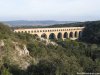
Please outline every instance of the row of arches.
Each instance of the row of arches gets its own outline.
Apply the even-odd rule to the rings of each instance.
[[[74,32],[76,33],[70,32],[69,35],[66,31],[63,35],[60,31],[57,35],[57,36],[53,33],[50,34],[49,37],[44,33],[41,35],[41,37],[47,39],[47,38],[51,39],[55,39],[58,38],[56,39],[67,38],[77,38],[81,36],[81,31],[79,32]],[[36,33],[35,36],[38,36]]]
[[[65,31],[69,31],[76,30],[80,30],[80,28],[71,28],[67,29],[69,28],[65,29],[66,28],[62,29],[48,29],[44,30],[46,29],[42,30],[27,30],[23,31],[22,29],[22,31],[18,31],[20,34],[20,32],[22,33],[26,32],[24,33],[33,33],[46,32],[52,32]],[[16,31],[15,30],[15,32],[16,32]]]

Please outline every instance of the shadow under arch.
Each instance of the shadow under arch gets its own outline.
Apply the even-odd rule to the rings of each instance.
[[[58,39],[62,39],[62,33],[60,31],[57,36]]]
[[[36,34],[32,35],[37,38],[38,37],[40,37]]]
[[[79,31],[79,38],[83,37],[82,36],[82,31]]]
[[[78,36],[78,32],[76,30],[74,36],[76,39]]]
[[[64,38],[68,38],[68,33],[66,31],[63,36]]]
[[[44,32],[41,36],[42,38],[47,39],[47,36]]]
[[[49,35],[49,39],[56,39],[56,37],[54,33],[52,33]]]
[[[73,32],[70,32],[69,35],[70,38],[73,38]]]

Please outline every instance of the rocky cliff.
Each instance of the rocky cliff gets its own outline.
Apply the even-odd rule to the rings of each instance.
[[[7,63],[5,62],[10,62],[10,64],[15,65],[17,65],[23,69],[27,68],[30,64],[30,62],[31,62],[33,58],[29,55],[29,51],[27,49],[26,45],[23,45],[17,42],[14,42],[10,41],[10,44],[8,44],[9,40],[0,40],[0,61],[4,62]]]

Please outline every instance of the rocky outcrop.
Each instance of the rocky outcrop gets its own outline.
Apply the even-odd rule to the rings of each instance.
[[[22,69],[27,69],[28,65],[29,67],[31,63],[37,64],[39,60],[35,58],[30,56],[29,51],[26,46],[27,45],[17,42],[11,41],[11,39],[8,43],[7,41],[9,40],[1,40],[0,43],[0,64],[2,60],[3,61],[4,61],[5,64],[5,61],[9,61],[10,64],[15,65],[16,65]],[[6,59],[8,60],[5,60]]]
[[[0,47],[3,47],[4,45],[4,41],[2,40],[0,40]]]
[[[29,55],[29,51],[27,49],[26,45],[22,45],[20,43],[16,42],[9,41],[13,44],[9,45],[8,43],[8,47],[6,47],[7,45],[6,46],[7,42],[2,40],[0,42],[0,62],[3,61],[6,61],[4,58],[8,59],[6,60],[9,61],[10,64],[16,65],[21,68],[24,69],[26,69],[30,64],[32,60],[34,61],[35,61],[35,59],[33,60],[33,58]],[[19,46],[21,45],[22,47]],[[9,49],[8,50],[8,48],[9,48]],[[4,63],[5,63],[6,62],[4,62]]]
[[[19,56],[29,56],[29,52],[26,47],[26,45],[21,46],[24,48],[20,48],[18,44],[17,44],[14,46],[16,51],[17,51]]]
[[[32,59],[32,58],[29,54],[29,52],[26,46],[26,45],[19,44],[18,42],[13,42],[14,47],[14,51],[15,51],[13,54],[13,62],[15,62],[18,66],[19,64],[19,68],[20,67],[23,69],[25,69],[29,66]],[[20,48],[20,46],[21,46],[21,47]]]
[[[58,45],[57,43],[52,41],[48,39],[40,38],[40,39],[43,43],[44,41],[46,45],[51,44],[55,46],[59,46]]]

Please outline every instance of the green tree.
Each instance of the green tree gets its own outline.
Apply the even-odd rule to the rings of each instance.
[[[1,70],[1,75],[12,75],[9,71],[9,69],[3,68],[2,72]]]
[[[85,25],[86,25],[82,35],[82,38],[81,39],[86,42],[91,43],[99,43],[100,45],[100,21],[97,21],[93,22],[86,22]]]

